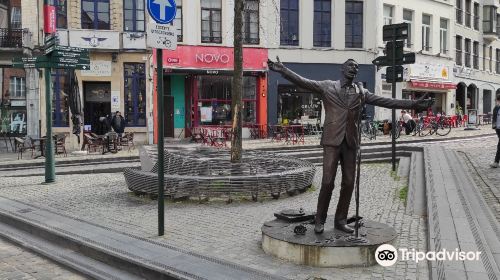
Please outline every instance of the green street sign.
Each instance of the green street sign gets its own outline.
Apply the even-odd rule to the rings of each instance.
[[[34,63],[27,63],[17,62],[13,62],[12,65],[13,68],[37,68],[36,64]]]
[[[51,63],[58,63],[77,64],[90,64],[90,59],[86,58],[75,58],[57,57],[52,57],[50,60]]]
[[[45,49],[45,54],[48,54],[53,52],[54,51],[58,51],[69,52],[87,54],[88,56],[88,50],[86,49],[75,47],[62,46],[58,45],[54,45]]]
[[[54,50],[51,54],[52,57],[59,57],[70,58],[74,58],[89,59],[89,56],[88,52],[79,53],[77,52],[56,51],[55,52]]]

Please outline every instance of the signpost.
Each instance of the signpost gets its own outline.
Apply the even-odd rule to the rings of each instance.
[[[175,0],[147,0],[147,6],[150,17],[154,20],[154,23],[149,23],[147,30],[147,44],[149,47],[156,48],[157,80],[157,106],[158,112],[157,116],[158,124],[158,143],[157,141],[158,149],[158,235],[163,237],[164,233],[164,119],[163,96],[163,55],[162,50],[165,49],[175,50],[177,43],[176,29],[172,26],[167,24],[171,23],[175,17],[176,11],[176,7]]]
[[[392,98],[396,98],[396,82],[403,82],[403,77],[404,69],[402,65],[415,63],[415,53],[404,53],[404,40],[408,39],[409,31],[409,27],[408,23],[399,23],[401,24],[383,25],[383,40],[387,41],[385,51],[386,56],[380,56],[371,62],[378,67],[385,66],[389,66],[386,70],[386,80],[388,83],[392,83]],[[395,171],[396,167],[396,157],[395,159],[396,151],[395,144],[396,126],[396,116],[395,109],[392,109],[392,170]]]
[[[35,57],[17,57],[12,60],[12,66],[15,68],[37,68],[45,69],[45,83],[46,95],[45,99],[46,109],[46,133],[45,172],[45,183],[52,183],[55,181],[54,150],[52,138],[52,112],[51,81],[51,68],[62,69],[69,69],[86,70],[90,69],[90,59],[87,49],[59,46],[57,34],[53,33],[51,34],[46,34],[44,55]]]

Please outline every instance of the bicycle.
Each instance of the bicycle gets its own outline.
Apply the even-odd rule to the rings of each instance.
[[[369,140],[373,140],[376,139],[377,135],[379,134],[378,132],[379,122],[377,121],[372,121],[368,119],[369,120],[362,120],[361,125],[361,130],[362,136],[369,139]]]
[[[451,126],[450,121],[443,116],[440,116],[438,120],[436,121],[435,119],[431,120],[427,123],[425,123],[419,132],[419,136],[422,136],[431,135],[435,133],[440,136],[445,136],[449,134],[451,130]]]

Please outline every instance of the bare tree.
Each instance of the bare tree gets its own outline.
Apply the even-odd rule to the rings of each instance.
[[[231,147],[231,162],[239,162],[242,157],[242,105],[243,83],[243,14],[244,0],[235,0],[234,11],[234,67],[232,87],[232,118],[233,122],[232,124]]]

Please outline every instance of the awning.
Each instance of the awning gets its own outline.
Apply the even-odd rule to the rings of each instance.
[[[413,80],[411,81],[410,82],[410,86],[413,88],[435,89],[441,90],[456,89],[456,84],[450,82],[446,82],[440,83],[436,82],[418,81]]]

